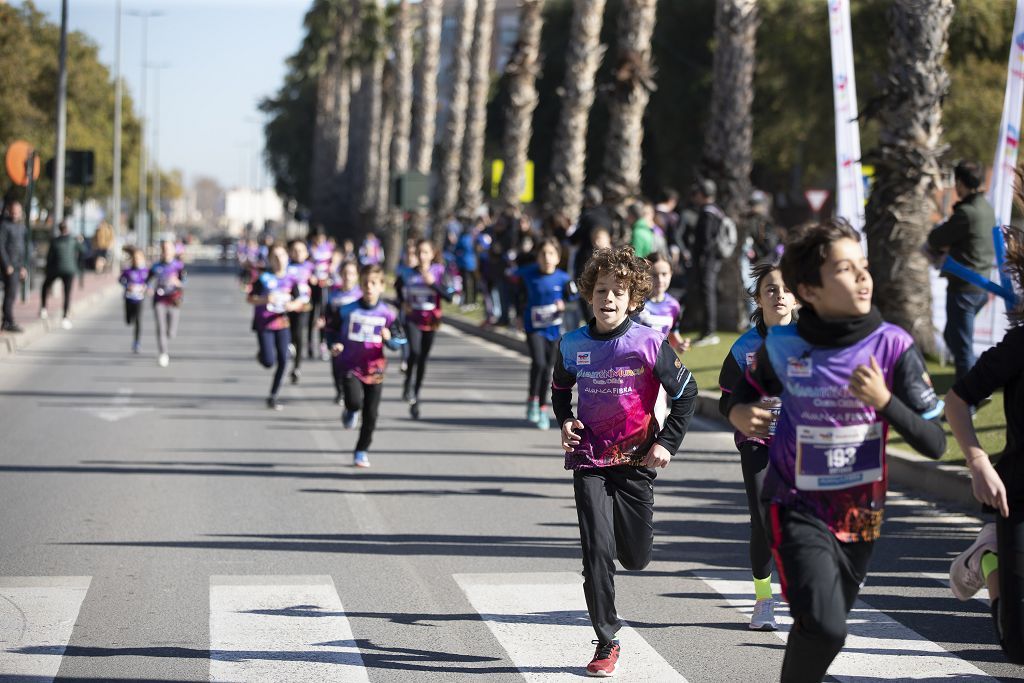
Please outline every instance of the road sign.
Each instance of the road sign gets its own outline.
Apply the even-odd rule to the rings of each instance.
[[[523,203],[528,204],[534,202],[534,162],[527,160],[524,171],[523,187],[519,199]],[[499,197],[500,185],[504,170],[504,161],[501,159],[495,159],[492,163],[492,175],[491,196],[495,198]]]
[[[823,189],[809,189],[804,191],[804,196],[806,200],[815,214],[819,213],[830,196],[829,190]]]
[[[70,186],[88,187],[93,185],[95,181],[95,156],[93,150],[67,150],[65,154],[65,182]],[[46,165],[46,172],[48,177],[53,178],[55,165],[52,158]]]
[[[395,177],[392,199],[392,204],[404,211],[418,211],[428,209],[430,197],[429,192],[429,177],[417,172],[409,172]]]
[[[6,169],[9,177],[18,186],[27,187],[29,183],[27,167],[31,155],[33,159],[32,181],[38,179],[40,172],[40,160],[38,155],[34,155],[34,149],[28,142],[20,140],[14,142],[8,147],[5,160]]]

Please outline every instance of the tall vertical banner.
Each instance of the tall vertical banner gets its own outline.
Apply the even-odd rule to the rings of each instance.
[[[838,216],[845,219],[861,233],[864,228],[864,184],[861,165],[861,150],[852,42],[852,32],[849,0],[827,0],[829,16],[834,97],[837,180],[836,212]]]

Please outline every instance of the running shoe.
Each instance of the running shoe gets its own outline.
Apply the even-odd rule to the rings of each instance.
[[[278,411],[282,410],[282,404],[276,396],[272,395],[267,398],[266,404],[268,408],[274,410]]]
[[[168,354],[165,353],[158,356],[158,365],[161,367],[168,367],[170,358]]]
[[[526,417],[530,422],[537,423],[540,418],[540,411],[539,402],[536,400],[529,400],[527,403],[527,408]]]
[[[617,668],[617,664],[621,651],[620,645],[618,640],[614,640],[602,646],[596,639],[593,643],[597,645],[593,658],[586,668],[587,675],[595,677],[610,677],[614,676]]]
[[[418,402],[414,398],[410,404],[410,414],[412,418],[418,420],[420,417],[420,408]]]
[[[361,468],[366,468],[370,467],[370,463],[367,451],[356,451],[354,455],[353,466]]]
[[[339,390],[336,390],[336,394],[334,400],[336,405],[340,406],[344,405],[343,393]]]
[[[404,388],[402,396],[402,400],[407,403],[411,403],[414,401],[412,393],[410,388]]]
[[[352,411],[344,410],[341,418],[344,429],[351,430],[355,428],[358,422],[360,411]]]
[[[983,573],[981,567],[981,557],[986,552],[996,552],[997,547],[996,526],[993,521],[984,525],[980,531],[974,543],[954,559],[950,568],[950,587],[955,597],[962,601],[966,601],[975,595],[985,584]]]
[[[755,602],[754,610],[749,625],[749,629],[763,631],[775,631],[779,628],[774,616],[775,602],[775,598],[767,598],[765,599],[760,599]]]
[[[693,347],[699,347],[716,345],[720,343],[720,336],[712,334],[700,338],[691,343]]]
[[[0,330],[10,333],[20,333],[24,332],[24,328],[13,322],[3,324]]]
[[[294,359],[296,357],[297,353],[297,349],[295,345],[294,344],[290,344],[288,345],[289,357]]]
[[[47,320],[48,318],[48,313],[47,309],[44,308],[40,310],[39,317],[42,320]]]
[[[300,380],[301,376],[301,371],[295,368],[290,375],[290,380],[292,384],[298,384]]]
[[[406,360],[402,360],[400,363],[400,372],[404,374],[405,373],[407,372],[408,368],[408,364]]]
[[[70,330],[73,326],[72,322],[69,318],[65,317],[61,321],[61,328],[65,330]]]
[[[137,342],[133,342],[132,349],[133,353],[138,355],[141,351],[141,343],[136,341]]]
[[[550,427],[551,418],[546,410],[540,410],[538,419],[536,423],[537,428],[541,430],[548,430]]]

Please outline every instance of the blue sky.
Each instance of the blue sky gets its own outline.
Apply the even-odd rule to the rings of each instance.
[[[310,0],[123,0],[124,11],[161,11],[164,15],[149,20],[148,62],[169,65],[160,74],[160,132],[159,159],[161,167],[182,169],[189,184],[197,175],[209,175],[228,187],[251,181],[257,167],[252,154],[262,146],[261,114],[256,110],[259,99],[276,91],[284,77],[286,58],[297,50],[303,36],[302,21]],[[69,28],[89,35],[100,47],[101,60],[113,69],[115,54],[115,0],[69,0]],[[141,76],[141,19],[126,15],[122,21],[122,71],[134,99],[138,99]],[[58,24],[60,17],[60,0],[35,0],[36,6]],[[152,69],[148,80],[149,120],[153,122],[154,78]],[[262,170],[263,185],[270,183]]]

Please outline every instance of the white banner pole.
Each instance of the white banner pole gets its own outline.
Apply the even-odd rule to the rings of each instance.
[[[861,150],[854,64],[849,0],[826,0],[828,4],[831,44],[835,121],[837,180],[836,214],[848,221],[858,231],[863,232],[865,222],[864,213],[864,186],[861,165]]]

